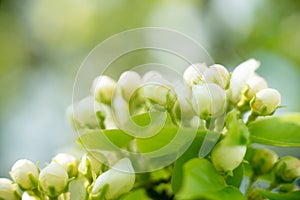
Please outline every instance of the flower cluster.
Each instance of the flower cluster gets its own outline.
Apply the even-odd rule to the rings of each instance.
[[[188,135],[190,130],[195,130],[203,138],[209,134],[218,136],[204,159],[209,161],[213,169],[209,172],[215,172],[225,177],[234,175],[233,171],[239,167],[244,161],[249,148],[249,126],[259,117],[272,115],[281,104],[281,95],[277,90],[269,88],[266,81],[255,72],[261,63],[253,59],[249,59],[236,67],[233,72],[229,72],[224,66],[217,64],[209,66],[203,63],[193,64],[184,71],[181,80],[171,80],[163,77],[163,75],[155,71],[150,71],[142,75],[133,71],[127,71],[121,74],[118,80],[102,74],[94,80],[91,89],[91,95],[70,107],[68,111],[74,126],[81,136],[93,131],[97,133],[118,129],[125,132],[131,127],[127,127],[132,117],[154,112],[166,112],[171,125],[168,130],[174,127],[183,128]],[[0,179],[0,199],[69,199],[73,196],[69,189],[72,183],[81,184],[84,189],[84,199],[114,199],[118,198],[135,188],[139,189],[144,187],[147,194],[151,197],[163,195],[159,198],[173,198],[177,188],[170,189],[170,182],[172,171],[168,172],[165,179],[147,183],[153,174],[147,173],[139,175],[135,173],[135,161],[143,166],[143,160],[131,160],[130,156],[114,154],[107,150],[104,155],[98,148],[101,159],[88,150],[80,159],[65,153],[57,154],[45,168],[41,169],[29,160],[23,159],[16,162],[13,166],[10,173],[12,181],[4,178]],[[251,165],[253,172],[252,183],[257,177],[273,172],[275,178],[270,188],[275,187],[283,183],[293,183],[300,175],[300,161],[296,158],[288,156],[280,159],[275,152],[265,149],[254,149],[248,161]],[[132,140],[121,147],[125,152],[129,149],[135,153],[141,153],[135,137],[131,135]],[[156,184],[162,185],[164,191],[160,193],[152,188]],[[191,148],[199,151],[199,146]],[[109,163],[111,167],[105,165]]]
[[[70,199],[71,195],[69,191],[69,184],[73,181],[84,178],[86,181],[86,199],[98,199],[102,194],[107,199],[113,199],[124,193],[130,191],[133,187],[135,176],[131,163],[129,159],[122,159],[110,169],[104,172],[101,168],[102,164],[88,153],[84,154],[80,162],[77,158],[70,154],[64,153],[59,153],[53,158],[51,163],[44,168],[40,170],[37,165],[28,160],[24,159],[18,160],[12,167],[10,173],[12,180],[5,178],[0,178],[0,199],[10,200],[21,199],[25,200],[54,199]]]

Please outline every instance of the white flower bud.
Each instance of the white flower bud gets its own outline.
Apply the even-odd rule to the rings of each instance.
[[[103,75],[94,79],[93,84],[91,89],[91,93],[94,95],[96,100],[110,105],[112,99],[113,93],[115,89],[116,84],[115,80],[114,80],[108,76]]]
[[[68,177],[76,177],[78,172],[77,165],[77,159],[72,155],[64,153],[58,153],[52,160],[52,161],[59,164],[64,167],[67,171],[68,173]]]
[[[82,157],[81,161],[78,168],[79,171],[86,176],[89,176],[89,178],[92,178],[92,172],[94,172],[97,176],[100,173],[102,164],[93,156],[89,153],[85,153]]]
[[[201,119],[207,119],[216,117],[224,113],[226,105],[226,94],[224,90],[219,86],[215,84],[211,83],[207,83],[209,84],[197,85],[193,86],[192,89],[192,105],[194,110]]]
[[[17,190],[17,186],[14,184],[13,184],[11,180],[4,178],[0,178],[0,199],[7,200],[17,200],[21,199],[21,198],[18,191]]]
[[[122,93],[125,99],[129,100],[131,96],[137,88],[141,86],[143,82],[139,74],[133,71],[127,71],[123,73],[122,73],[118,81],[118,86],[120,86],[122,91]]]
[[[22,200],[40,200],[40,198],[36,196],[30,195],[26,192],[24,192],[22,196]]]
[[[250,104],[252,112],[262,116],[272,115],[281,102],[281,96],[279,92],[277,90],[269,88],[267,88],[258,92],[255,96],[250,102]]]
[[[68,175],[66,170],[59,164],[52,162],[42,170],[39,176],[39,180],[40,188],[49,196],[54,197],[58,196],[65,191],[66,188],[68,183]]]
[[[37,167],[30,161],[25,159],[20,159],[22,160],[18,160],[12,167],[11,170],[10,175],[15,183],[16,183],[22,188],[28,190],[32,189],[36,187],[37,187],[38,182],[38,178],[39,174]]]
[[[183,77],[186,82],[189,86],[195,85],[202,81],[202,76],[205,70],[206,71],[208,69],[206,65],[207,64],[201,63],[196,63],[198,64],[193,64],[187,68],[184,72]]]
[[[164,85],[152,84],[148,84],[150,85],[145,85],[143,88],[143,93],[146,98],[162,106],[170,108],[175,102],[177,98],[175,93],[170,86]]]
[[[124,193],[126,193],[130,191],[133,187],[135,181],[135,177],[134,170],[129,159],[125,158],[121,160],[109,170],[99,176],[96,180],[92,189],[92,195],[97,195],[105,185],[109,185],[108,192],[107,190],[106,196],[105,194],[106,199],[113,199]]]
[[[144,83],[145,82],[154,81],[162,79],[162,77],[160,73],[156,71],[147,71],[149,72],[145,73],[142,79]]]
[[[225,143],[228,141],[223,140],[216,145],[212,151],[211,155],[211,159],[213,164],[218,171],[225,172],[231,172],[240,165],[241,161],[242,162],[245,155],[247,149],[246,145],[234,145],[232,146]]]
[[[97,121],[102,119],[98,119],[96,114],[97,112],[101,112],[104,113],[101,109],[100,105],[96,102],[92,96],[90,96],[83,99],[78,103],[74,105],[74,112],[73,116],[76,121],[77,122],[81,125],[90,127],[94,128],[94,127],[98,128],[99,126],[99,121]]]
[[[222,88],[225,89],[229,81],[229,74],[227,70],[224,66],[217,64],[215,64],[211,66],[206,70],[203,73],[204,80],[208,83],[214,83],[218,85]]]
[[[234,70],[231,77],[230,81],[229,96],[230,100],[234,103],[236,103],[240,100],[247,81],[250,77],[254,76],[255,70],[260,66],[260,62],[254,59],[250,59],[246,61],[237,66]]]
[[[262,77],[258,76],[254,76],[249,79],[248,78],[246,85],[247,83],[246,89],[244,93],[245,97],[249,100],[253,98],[257,92],[268,87],[267,82]]]

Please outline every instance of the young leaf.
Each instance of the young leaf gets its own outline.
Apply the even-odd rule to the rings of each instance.
[[[300,113],[295,113],[297,114],[293,114],[275,117],[261,119],[249,124],[249,127],[251,142],[277,146],[300,146]]]
[[[112,129],[110,130],[89,130],[82,135],[77,139],[78,142],[86,148],[91,149],[111,150],[115,150],[116,147],[121,148],[126,146],[133,138],[132,136],[128,135],[122,131],[118,129]]]
[[[179,191],[176,195],[177,199],[193,199],[213,193],[225,189],[225,182],[223,178],[215,169],[210,162],[205,159],[194,158],[185,164],[183,170],[183,176],[182,185]]]

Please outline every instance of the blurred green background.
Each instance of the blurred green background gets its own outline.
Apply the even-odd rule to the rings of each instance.
[[[26,1],[12,0],[2,0],[0,6],[0,109],[0,176],[7,176],[11,166],[17,159],[28,158],[35,162],[39,160],[43,163],[47,162],[57,152],[74,145],[76,136],[70,125],[65,113],[67,107],[72,101],[72,89],[77,70],[85,57],[98,43],[115,34],[129,29],[148,26],[165,27],[179,31],[193,38],[205,47],[215,62],[220,63],[231,69],[236,65],[252,56],[261,61],[262,65],[258,73],[265,77],[271,87],[276,88],[281,92],[283,97],[282,104],[288,106],[277,113],[300,111],[300,1],[296,0],[284,1],[276,0],[254,1],[225,0],[221,1],[187,0],[158,0],[154,1],[136,0],[88,0],[62,0],[58,1],[48,0],[30,0]],[[128,65],[135,61],[128,59]]]

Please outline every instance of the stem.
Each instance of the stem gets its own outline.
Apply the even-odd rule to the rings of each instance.
[[[257,179],[259,177],[257,175],[253,174],[250,178],[249,184],[246,191],[246,196],[249,196],[250,192],[251,193],[253,185]]]
[[[247,125],[255,120],[258,116],[258,115],[252,112],[250,113],[252,114],[250,114],[246,123],[246,125]]]
[[[270,190],[270,191],[279,186],[279,183],[275,180],[277,179],[274,180],[271,182],[269,187],[268,190]]]

